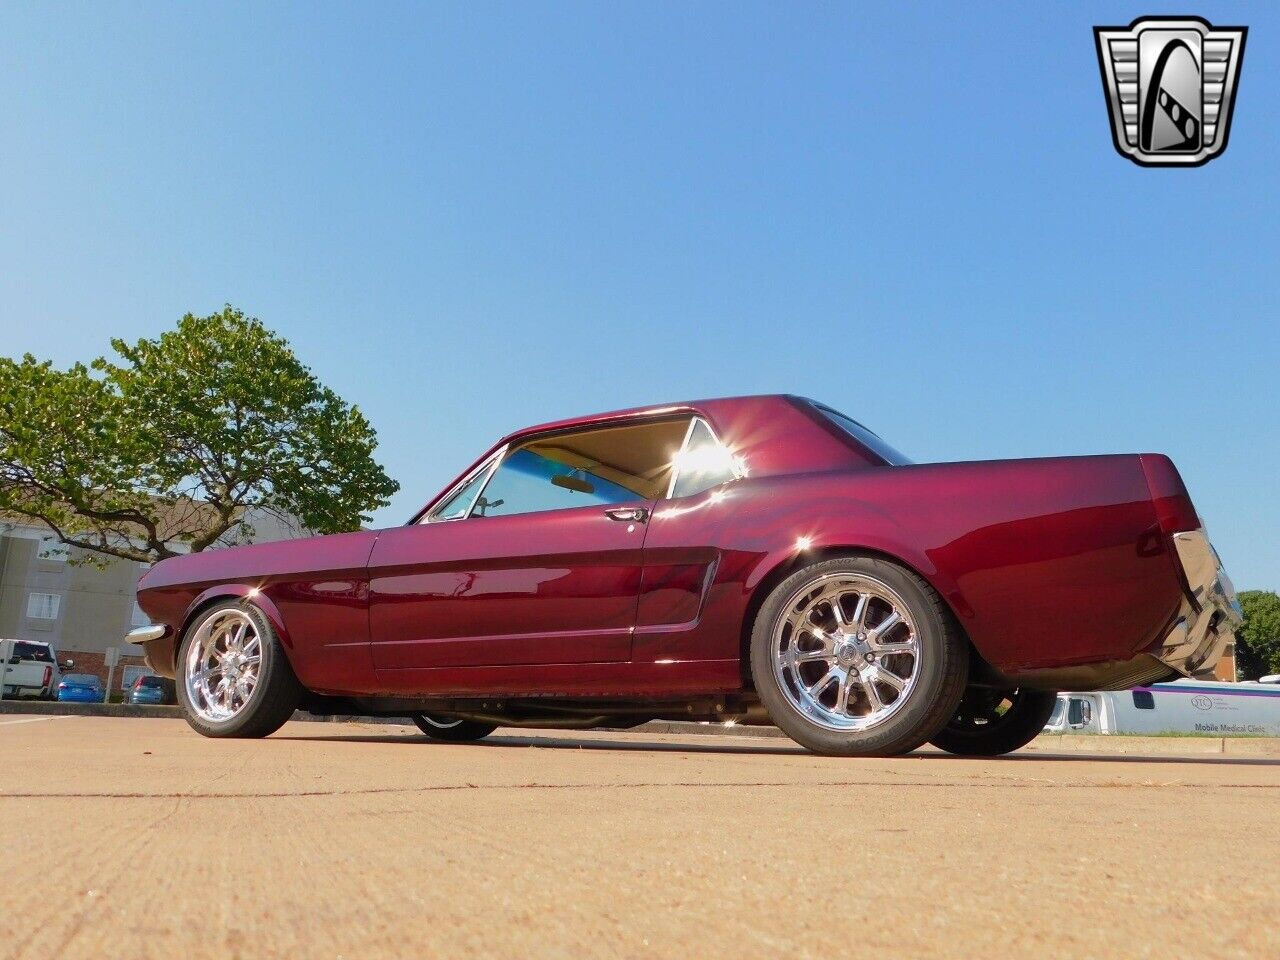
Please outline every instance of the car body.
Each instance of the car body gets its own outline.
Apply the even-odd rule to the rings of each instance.
[[[164,705],[176,703],[176,693],[173,680],[152,674],[145,674],[137,678],[132,685],[127,696],[127,703],[141,705]]]
[[[53,699],[60,675],[59,666],[52,646],[47,642],[24,640],[0,640],[0,687],[5,698],[26,699]]]
[[[65,674],[57,686],[57,700],[61,702],[94,703],[101,703],[105,701],[106,695],[105,687],[102,680],[94,674]]]
[[[915,465],[862,425],[810,399],[773,395],[670,404],[565,420],[520,430],[498,441],[403,526],[219,550],[164,560],[141,577],[138,602],[155,623],[130,634],[158,675],[180,676],[179,645],[205,609],[234,599],[261,617],[304,691],[299,702],[317,713],[401,715],[424,711],[439,717],[528,726],[616,725],[658,718],[778,720],[761,706],[750,660],[754,623],[772,592],[799,570],[838,557],[862,557],[886,610],[897,601],[906,616],[945,621],[967,649],[958,686],[1031,691],[1119,688],[1212,670],[1240,617],[1235,598],[1173,463],[1159,453]],[[917,581],[936,609],[924,612],[913,585],[889,588],[872,568],[878,562]],[[838,637],[847,660],[867,653],[852,632]],[[935,643],[912,618],[911,639]],[[831,667],[852,684],[849,661]]]

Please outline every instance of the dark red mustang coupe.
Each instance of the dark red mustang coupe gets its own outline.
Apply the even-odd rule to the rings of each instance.
[[[404,526],[214,551],[162,561],[141,579],[139,603],[155,624],[130,633],[157,673],[177,678],[178,698],[193,728],[208,736],[262,737],[278,729],[297,707],[319,714],[410,716],[433,739],[470,741],[508,727],[621,728],[659,719],[775,724],[814,752],[844,755],[897,755],[931,742],[951,752],[992,755],[1017,749],[1042,729],[1059,689],[1114,689],[1211,671],[1240,620],[1236,599],[1173,463],[1159,454],[915,465],[865,426],[816,402],[784,395],[676,404],[590,416],[521,430],[498,442]]]

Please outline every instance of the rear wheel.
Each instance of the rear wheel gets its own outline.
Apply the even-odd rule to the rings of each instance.
[[[975,756],[995,756],[1011,752],[1025,746],[1043,730],[1053,711],[1057,697],[1057,693],[1023,689],[1004,691],[973,687],[966,691],[953,717],[931,741],[936,747],[955,754]]]
[[[774,722],[801,745],[821,754],[848,756],[889,756],[908,752],[926,743],[954,713],[967,679],[967,650],[961,632],[939,596],[921,578],[891,562],[872,557],[844,557],[811,564],[788,577],[771,592],[756,618],[751,639],[751,668],[756,691]]]
[[[451,742],[470,742],[477,741],[487,736],[497,729],[496,725],[466,720],[436,717],[426,714],[418,714],[411,719],[425,735],[433,739]]]
[[[208,737],[259,738],[275,732],[291,717],[304,692],[283,651],[272,624],[258,608],[243,600],[226,600],[206,609],[185,633],[178,655],[177,699],[189,723],[198,732]]]

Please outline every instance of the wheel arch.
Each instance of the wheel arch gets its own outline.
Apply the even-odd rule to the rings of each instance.
[[[292,659],[293,645],[279,609],[269,597],[259,589],[239,584],[226,584],[208,588],[197,596],[189,605],[174,640],[174,668],[176,677],[177,657],[182,641],[191,625],[208,609],[218,603],[230,599],[241,599],[254,606],[267,618],[280,641],[287,659]]]
[[[921,569],[922,564],[913,562],[898,553],[880,547],[854,543],[828,543],[802,550],[792,550],[760,565],[758,578],[749,586],[750,592],[740,627],[739,658],[744,685],[749,687],[751,683],[750,654],[751,635],[761,607],[777,585],[803,567],[840,557],[857,556],[882,560],[899,566],[921,578],[937,593],[952,616],[969,650],[971,674],[983,675],[996,672],[976,647],[961,615],[969,609],[958,589],[947,590],[938,571]]]

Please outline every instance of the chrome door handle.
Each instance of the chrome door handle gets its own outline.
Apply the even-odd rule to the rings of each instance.
[[[633,522],[644,523],[647,521],[649,513],[646,508],[611,508],[604,511],[605,515],[612,520],[622,522]]]

